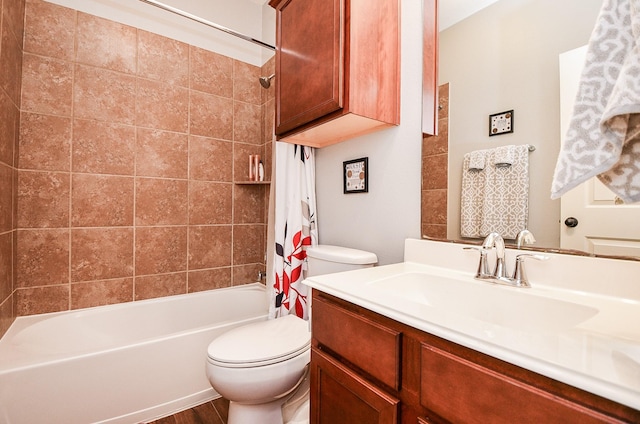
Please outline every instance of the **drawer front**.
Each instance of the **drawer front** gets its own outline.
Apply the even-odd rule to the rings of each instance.
[[[608,417],[509,377],[426,344],[421,345],[421,384],[420,403],[426,408],[451,422],[464,423],[474,423],[511,424],[515,422],[525,422],[550,424],[619,422]]]
[[[311,422],[315,424],[365,423],[378,424],[397,424],[398,418],[399,400],[378,388],[330,356],[324,354],[312,348],[311,371]]]
[[[319,297],[314,297],[312,305],[312,335],[319,344],[326,347],[381,382],[394,389],[399,391],[400,383],[401,332],[397,331],[346,310]]]

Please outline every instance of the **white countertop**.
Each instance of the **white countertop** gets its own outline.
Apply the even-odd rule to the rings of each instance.
[[[501,286],[474,279],[478,253],[461,250],[464,245],[420,240],[407,240],[404,263],[307,278],[305,284],[413,327],[576,387],[640,410],[640,273],[640,262],[549,254],[550,260],[543,262],[530,261],[527,266],[532,288],[520,288]],[[510,251],[507,257],[508,266],[513,267],[513,257],[517,251]]]

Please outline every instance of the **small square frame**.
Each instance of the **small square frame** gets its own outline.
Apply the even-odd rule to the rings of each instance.
[[[364,193],[368,192],[368,157],[360,158],[343,162],[343,194],[358,193]]]
[[[502,134],[513,133],[514,124],[513,120],[514,116],[514,110],[506,111],[489,115],[489,136],[502,135]]]

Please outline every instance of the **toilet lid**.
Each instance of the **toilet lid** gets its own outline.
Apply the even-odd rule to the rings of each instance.
[[[251,367],[267,365],[283,361],[298,355],[310,348],[311,335],[308,322],[293,315],[288,315],[280,318],[251,324],[239,327],[222,334],[211,342],[207,351],[209,360],[220,366],[231,367]]]

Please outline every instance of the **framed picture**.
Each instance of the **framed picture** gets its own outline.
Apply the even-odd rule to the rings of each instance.
[[[343,162],[343,194],[354,193],[359,193],[368,192],[368,157],[356,159]]]
[[[499,135],[509,133],[513,133],[513,124],[514,110],[510,110],[504,112],[493,114],[489,116],[489,136]]]

